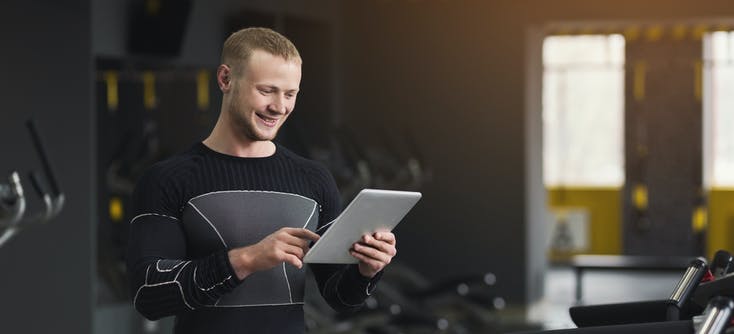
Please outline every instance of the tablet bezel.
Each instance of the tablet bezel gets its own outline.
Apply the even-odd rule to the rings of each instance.
[[[349,254],[349,248],[365,234],[371,234],[378,231],[392,231],[422,197],[422,193],[416,192],[374,189],[363,189],[350,203],[337,218],[322,228],[328,228],[318,241],[313,245],[303,259],[303,263],[320,263],[343,264],[358,263],[358,260]]]

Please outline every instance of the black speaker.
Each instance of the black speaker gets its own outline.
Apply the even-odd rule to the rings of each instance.
[[[130,21],[128,39],[128,50],[131,54],[140,55],[150,55],[166,57],[174,57],[180,54],[182,42],[191,8],[191,0],[135,0],[131,2],[130,15]]]

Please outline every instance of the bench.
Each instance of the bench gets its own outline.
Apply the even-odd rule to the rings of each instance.
[[[643,256],[621,255],[574,255],[567,263],[574,269],[576,282],[575,293],[576,302],[580,302],[582,297],[582,277],[584,272],[589,270],[606,271],[645,271],[668,272],[679,272],[682,276],[690,262],[696,257],[672,256]]]

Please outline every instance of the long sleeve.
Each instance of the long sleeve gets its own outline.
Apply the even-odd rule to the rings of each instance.
[[[366,299],[375,289],[382,274],[382,271],[372,279],[362,276],[359,272],[356,265],[312,264],[312,269],[322,296],[333,309],[341,313],[349,313],[357,311],[363,307]]]
[[[338,312],[347,313],[355,312],[362,308],[366,299],[376,287],[382,272],[370,279],[361,275],[357,265],[317,264],[310,264],[321,294],[330,306]],[[341,211],[341,203],[339,193],[333,178],[328,171],[324,170],[315,179],[322,181],[321,208],[318,233],[323,234],[328,228],[331,221],[336,218]]]
[[[166,181],[159,173],[145,175],[138,185],[133,199],[137,215],[131,221],[127,259],[134,305],[137,310],[148,319],[155,319],[188,311],[215,304],[220,297],[234,289],[239,283],[230,264],[226,248],[202,258],[196,259],[187,259],[186,240],[182,228],[176,202],[177,185]]]

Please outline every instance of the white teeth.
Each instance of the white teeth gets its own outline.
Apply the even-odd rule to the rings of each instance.
[[[269,126],[273,126],[276,124],[277,124],[278,119],[272,119],[258,114],[258,116],[263,122]]]
[[[260,115],[257,115],[265,122],[270,123],[274,123],[278,120],[276,119],[272,119],[268,117]]]

